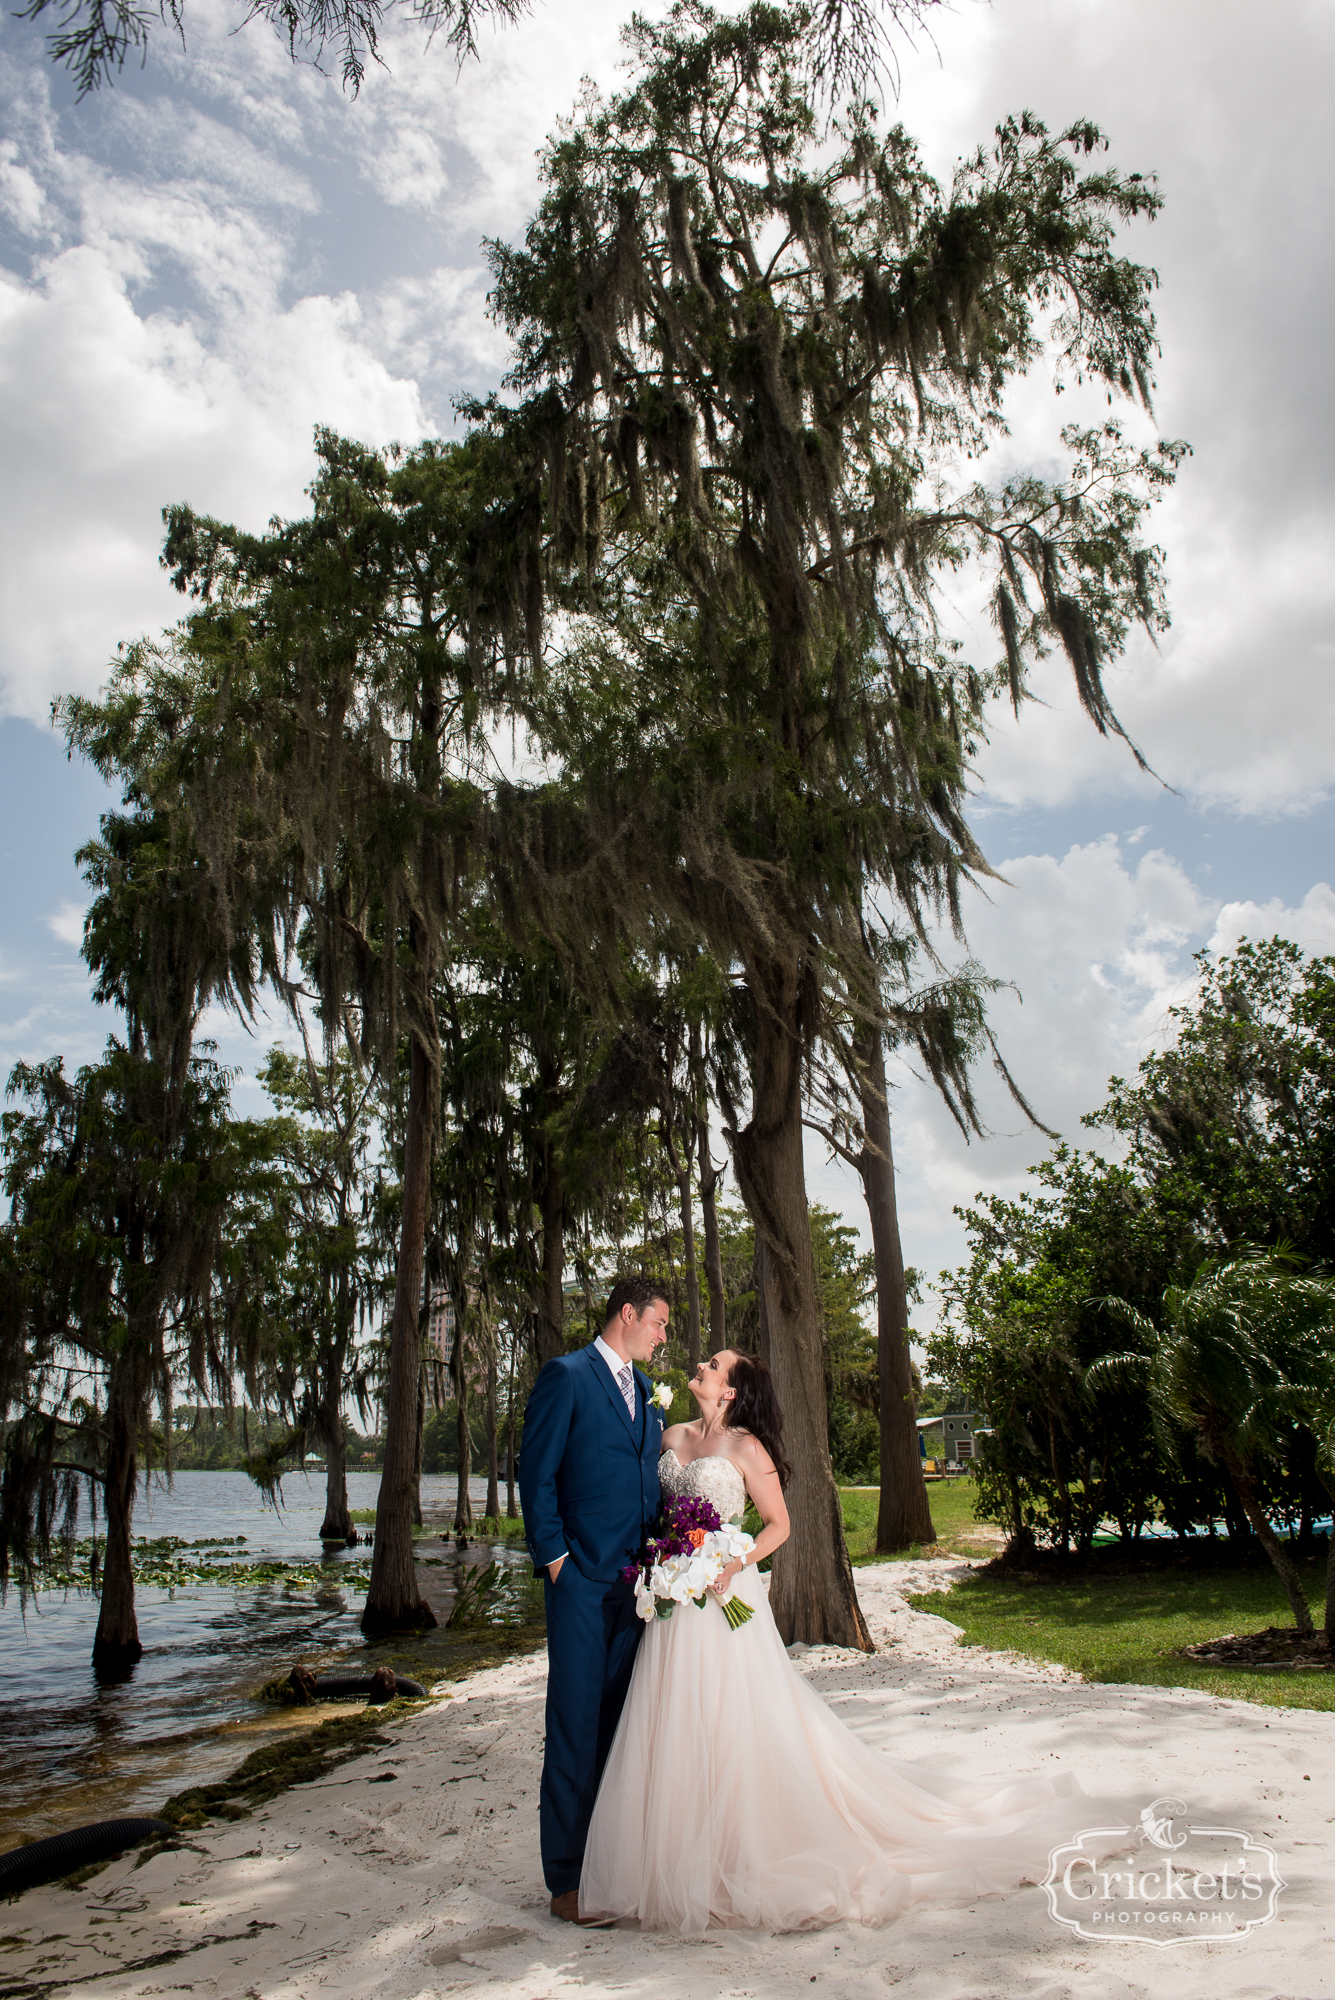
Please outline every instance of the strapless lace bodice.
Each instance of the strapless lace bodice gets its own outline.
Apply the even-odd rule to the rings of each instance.
[[[702,1497],[714,1507],[723,1521],[740,1520],[745,1510],[746,1494],[744,1479],[735,1465],[721,1455],[705,1455],[683,1465],[672,1448],[668,1448],[660,1456],[658,1471],[661,1489],[668,1496]]]

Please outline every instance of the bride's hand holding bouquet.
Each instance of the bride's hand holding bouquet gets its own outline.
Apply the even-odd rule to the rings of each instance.
[[[751,1605],[731,1595],[733,1581],[744,1565],[744,1558],[755,1545],[752,1537],[731,1523],[723,1524],[716,1509],[704,1498],[681,1496],[665,1500],[654,1534],[646,1542],[637,1561],[623,1569],[623,1579],[634,1586],[637,1614],[645,1621],[671,1616],[677,1605],[689,1601],[704,1609],[708,1595],[714,1595],[733,1630],[753,1616]]]

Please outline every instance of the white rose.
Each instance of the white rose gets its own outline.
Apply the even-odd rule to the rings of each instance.
[[[653,1405],[663,1412],[667,1412],[671,1407],[673,1400],[673,1392],[671,1386],[665,1383],[659,1383],[654,1389],[650,1399]]]

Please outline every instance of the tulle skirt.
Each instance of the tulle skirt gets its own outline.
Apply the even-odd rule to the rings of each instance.
[[[687,1604],[647,1626],[593,1812],[579,1892],[581,1913],[636,1918],[643,1927],[693,1937],[716,1925],[796,1931],[848,1918],[877,1925],[920,1903],[957,1905],[1043,1879],[1052,1846],[1099,1822],[1099,1808],[1068,1775],[1036,1776],[1000,1785],[948,1779],[923,1766],[893,1761],[849,1732],[789,1660],[768,1606],[766,1577],[746,1569],[734,1588],[754,1607],[752,1620],[732,1631],[716,1603]]]

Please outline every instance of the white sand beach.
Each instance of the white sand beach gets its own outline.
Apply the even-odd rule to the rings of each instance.
[[[1040,1888],[950,1911],[924,1909],[878,1931],[850,1925],[798,1935],[721,1932],[693,1945],[627,1928],[585,1932],[551,1918],[539,1868],[537,1808],[546,1663],[540,1654],[480,1674],[389,1731],[397,1739],[236,1823],[211,1828],[140,1866],[127,1855],[77,1890],[34,1890],[3,1911],[0,1995],[206,1996],[206,2000],[423,2000],[476,1987],[517,2000],[615,1993],[683,1999],[824,1993],[853,1999],[892,1991],[903,2000],[1159,2000],[1323,2000],[1335,1995],[1335,1715],[1210,1699],[1192,1692],[1091,1685],[1064,1671],[956,1646],[948,1622],[909,1609],[900,1593],[944,1586],[967,1564],[937,1560],[860,1569],[858,1590],[880,1651],[867,1657],[837,1649],[794,1649],[800,1667],[855,1731],[896,1757],[984,1777],[1066,1766],[1088,1790],[1148,1800],[1169,1794],[1273,1844],[1286,1882],[1275,1919],[1237,1942],[1197,1938],[1166,1949],[1122,1938],[1086,1943],[1054,1922]]]

